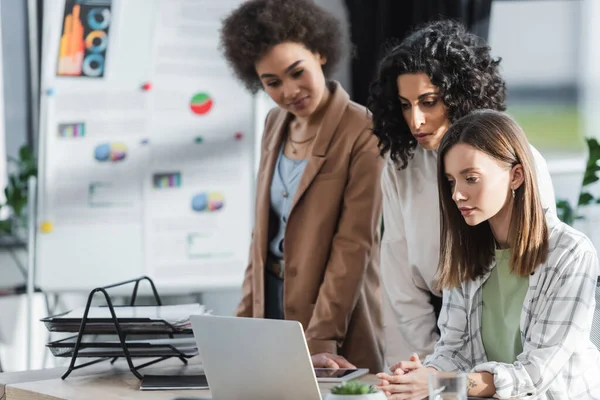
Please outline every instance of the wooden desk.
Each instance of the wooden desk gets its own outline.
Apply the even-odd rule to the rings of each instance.
[[[65,367],[58,367],[56,368],[52,368],[36,370],[0,373],[0,400],[5,400],[5,389],[6,385],[13,384],[46,380],[57,379],[61,377],[65,372],[67,368]],[[112,368],[108,362],[104,363],[99,363],[99,364],[73,371],[71,377],[91,375],[108,372]]]
[[[0,399],[5,400],[64,400],[115,399],[171,400],[177,397],[196,397],[204,399],[211,399],[210,391],[206,390],[139,391],[140,381],[129,371],[125,363],[119,362],[111,367],[107,361],[100,371],[95,371],[90,375],[69,376],[65,381],[59,378],[41,378],[44,380],[34,381],[30,380],[26,382],[7,384],[5,390],[6,397]],[[169,360],[155,366],[144,368],[140,372],[151,374],[186,374],[193,375],[202,373],[202,365],[190,363],[187,367],[176,360]],[[323,395],[327,393],[334,384],[319,384]],[[362,381],[373,384],[377,381],[374,375],[367,375]],[[85,368],[78,371],[84,372]],[[62,373],[66,369],[60,369]],[[98,366],[86,367],[93,368]]]

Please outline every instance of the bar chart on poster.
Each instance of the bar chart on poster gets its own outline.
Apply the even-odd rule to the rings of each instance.
[[[142,275],[151,276],[157,285],[166,288],[192,287],[199,290],[240,285],[247,260],[252,220],[257,117],[255,100],[232,75],[218,49],[218,32],[221,19],[244,0],[46,0],[44,6],[42,61],[37,243],[36,248],[36,283],[45,291],[84,290]]]

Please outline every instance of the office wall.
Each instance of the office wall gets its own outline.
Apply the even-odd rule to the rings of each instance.
[[[0,28],[0,205],[6,200],[3,189],[6,186],[7,180],[6,148],[4,119],[3,94],[3,88],[2,63],[3,58],[2,55],[2,33]],[[0,209],[0,219],[6,218],[8,214],[6,209]],[[2,14],[1,10],[2,8],[0,2],[0,15]],[[0,27],[2,26],[1,19],[0,21]]]
[[[511,87],[520,86],[530,87],[551,86],[575,86],[580,69],[579,53],[580,49],[580,33],[582,0],[545,0],[543,1],[494,1],[491,14],[489,39],[494,55],[503,57],[502,71],[506,80],[510,83]]]
[[[578,76],[579,84],[581,89],[580,94],[580,99],[583,111],[583,124],[585,136],[594,137],[600,140],[600,97],[598,94],[600,90],[600,25],[598,22],[600,19],[600,1],[596,0],[582,0],[582,21],[580,34],[582,39],[582,49],[580,60],[582,66],[581,72]]]
[[[342,21],[342,25],[347,34],[349,35],[349,28],[347,11],[343,0],[317,0],[315,2],[338,17]],[[351,93],[350,59],[349,55],[347,55],[341,59],[339,65],[332,78],[340,82],[345,89],[350,93]]]
[[[2,43],[2,54],[4,86],[4,108],[6,140],[6,150],[8,155],[17,157],[19,148],[27,142],[29,127],[28,111],[29,101],[29,85],[27,23],[27,1],[21,0],[0,0],[1,9],[0,20]]]

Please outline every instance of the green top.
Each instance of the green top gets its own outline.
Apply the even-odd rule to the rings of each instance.
[[[510,249],[501,250],[497,248],[495,256],[496,264],[482,288],[482,295],[483,303],[481,333],[483,344],[488,361],[492,361],[513,364],[516,360],[517,355],[523,352],[520,330],[520,318],[526,293],[528,289],[529,279],[512,274],[509,264],[510,256]]]

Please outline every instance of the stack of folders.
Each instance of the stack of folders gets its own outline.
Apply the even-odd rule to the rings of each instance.
[[[196,303],[192,304],[161,306],[115,306],[114,310],[121,331],[124,336],[127,349],[131,357],[160,357],[171,356],[188,358],[199,354],[191,329],[189,316],[207,314],[205,307]],[[121,357],[125,354],[115,327],[115,322],[108,307],[90,307],[77,357]],[[42,319],[49,332],[79,332],[86,308],[78,308],[71,311]],[[72,357],[79,334],[51,342],[46,345],[56,357]]]

